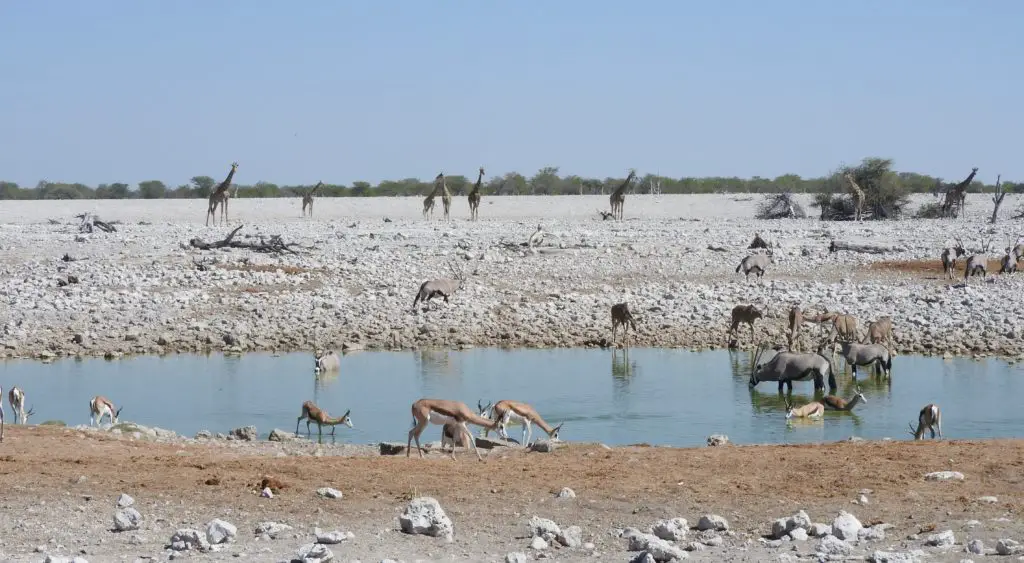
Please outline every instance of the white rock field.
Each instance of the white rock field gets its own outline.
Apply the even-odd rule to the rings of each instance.
[[[631,345],[724,347],[733,306],[752,303],[768,314],[756,325],[758,341],[785,344],[786,316],[794,303],[811,312],[840,311],[857,316],[862,335],[868,322],[884,314],[892,317],[898,353],[1019,356],[1024,350],[1024,314],[1016,305],[1024,288],[1024,274],[973,277],[964,288],[962,274],[951,283],[942,276],[938,255],[958,235],[973,253],[986,238],[993,243],[988,258],[997,262],[1008,242],[1024,231],[1010,216],[1018,202],[1006,201],[1000,222],[988,225],[991,205],[987,195],[969,196],[966,219],[881,221],[858,223],[799,220],[761,221],[753,219],[760,195],[628,195],[624,221],[601,220],[595,210],[608,208],[608,196],[484,196],[478,222],[469,222],[466,197],[454,197],[451,220],[445,223],[439,202],[430,221],[421,217],[422,198],[317,198],[315,218],[300,218],[300,198],[231,200],[228,226],[204,226],[205,200],[3,201],[0,205],[0,320],[0,354],[7,357],[41,357],[221,350],[233,351],[450,346],[580,346],[605,344],[611,339],[610,306],[625,300],[638,318],[638,333],[631,336]],[[274,235],[299,246],[297,254],[274,255],[239,249],[201,251],[188,245],[191,238],[216,242],[242,224],[235,241]],[[756,232],[779,246],[761,284],[734,272]],[[439,297],[413,311],[412,302],[422,281],[450,276],[449,262],[464,272],[467,281],[446,303]],[[74,216],[87,211],[116,224],[119,232],[81,234]],[[898,250],[881,254],[827,251],[831,240],[893,247]],[[810,349],[825,332],[807,324],[799,348]],[[523,245],[540,224],[546,235],[534,251]],[[749,329],[741,327],[739,346],[752,347]],[[916,195],[910,209],[933,199],[931,195]]]

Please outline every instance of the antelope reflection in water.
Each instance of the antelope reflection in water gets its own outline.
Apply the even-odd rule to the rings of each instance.
[[[416,352],[416,359],[419,366],[420,375],[425,379],[435,376],[450,375],[457,375],[457,371],[451,358],[449,349],[421,349]]]
[[[620,357],[618,349],[613,349],[611,369],[613,378],[618,379],[628,379],[633,375],[636,369],[636,362],[629,361],[629,352],[628,348],[624,348]]]

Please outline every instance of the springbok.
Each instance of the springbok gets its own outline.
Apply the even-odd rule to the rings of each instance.
[[[95,426],[101,423],[104,416],[109,417],[110,425],[116,425],[121,411],[123,407],[115,409],[114,404],[108,399],[102,396],[95,396],[90,400],[89,404],[91,416],[91,424]]]
[[[793,381],[802,381],[813,380],[815,391],[824,389],[824,377],[828,377],[830,391],[835,391],[837,386],[833,368],[829,359],[820,353],[800,353],[784,351],[778,353],[764,364],[758,363],[767,347],[759,346],[755,355],[749,383],[750,387],[755,387],[759,382],[777,381],[779,393],[783,392],[783,384],[787,385],[791,393]]]
[[[817,418],[823,415],[825,408],[821,402],[811,402],[798,408],[792,406],[792,405],[787,398],[786,403],[787,411],[786,418]]]
[[[881,367],[887,379],[891,376],[892,358],[891,354],[886,346],[879,344],[866,344],[843,341],[833,339],[833,352],[839,352],[852,369],[854,379],[857,379],[857,366],[870,366]]]
[[[325,411],[318,407],[314,402],[306,400],[302,405],[300,414],[297,419],[295,434],[298,435],[299,427],[299,423],[305,418],[307,426],[307,435],[311,435],[310,426],[314,422],[318,424],[318,434],[322,440],[322,426],[331,426],[331,436],[335,435],[336,425],[343,424],[350,428],[354,428],[350,414],[351,410],[347,410],[342,416],[333,418]]]
[[[439,418],[431,416],[436,414],[453,419],[460,426],[467,436],[472,437],[466,423],[472,423],[487,429],[494,429],[498,426],[500,421],[489,420],[473,412],[468,406],[461,402],[448,400],[421,398],[412,404],[413,426],[408,435],[407,450],[407,457],[410,456],[412,442],[414,438],[421,458],[424,457],[424,451],[420,443],[419,438],[426,426],[432,422],[438,423]],[[472,438],[470,442],[479,461],[483,461],[475,442]],[[453,447],[452,458],[455,459]]]
[[[319,354],[315,353],[314,362],[315,360],[314,372],[318,373],[323,372],[335,371],[340,369],[340,357],[332,350],[325,353]]]
[[[28,417],[34,414],[34,409],[25,410],[25,403],[26,397],[24,392],[16,386],[10,389],[8,397],[13,411],[15,414],[15,424],[28,424]]]
[[[749,280],[749,275],[754,272],[756,279],[761,280],[769,265],[774,264],[773,251],[769,248],[766,254],[751,254],[744,258],[736,268],[735,273],[743,272],[747,280]]]
[[[738,328],[741,323],[746,323],[750,327],[751,333],[752,340],[755,336],[754,329],[754,324],[758,318],[763,318],[763,314],[753,305],[736,305],[731,312],[731,323],[730,328],[727,334],[735,337]]]
[[[523,438],[520,444],[527,446],[532,435],[532,424],[535,424],[548,434],[549,438],[554,441],[559,440],[559,431],[564,423],[560,423],[556,426],[552,427],[542,418],[532,406],[526,403],[508,400],[500,400],[491,407],[490,418],[498,424],[497,432],[504,440],[508,441],[507,427],[510,422],[520,422],[523,427]],[[490,432],[486,428],[484,432],[485,438]]]
[[[462,426],[453,419],[446,417],[439,417],[436,419],[432,418],[431,423],[437,420],[444,419],[442,432],[441,449],[443,453],[446,445],[451,445],[451,452],[454,456],[455,447],[458,446],[469,448],[469,440],[475,440],[472,436],[467,435],[463,430]],[[432,417],[437,416],[432,414]]]
[[[840,397],[833,395],[828,395],[822,398],[822,402],[829,410],[844,411],[852,411],[855,406],[860,403],[866,404],[867,402],[859,386],[855,389],[855,395],[849,400],[845,400]]]
[[[908,424],[910,428],[910,432],[914,437],[915,440],[922,440],[926,430],[930,431],[932,440],[936,438],[936,428],[938,431],[938,436],[941,440],[941,414],[938,404],[930,403],[922,408],[919,414],[918,425],[915,430],[912,423]]]

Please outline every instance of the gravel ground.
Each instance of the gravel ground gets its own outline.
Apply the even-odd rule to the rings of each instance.
[[[318,446],[304,441],[254,442],[180,438],[166,432],[125,426],[119,431],[9,425],[0,450],[0,505],[7,517],[0,519],[0,560],[19,562],[78,556],[88,561],[213,560],[289,561],[321,532],[341,531],[342,543],[328,545],[336,561],[505,561],[506,553],[523,553],[526,561],[544,558],[562,562],[628,561],[647,550],[654,555],[676,553],[697,561],[776,561],[863,560],[885,551],[876,561],[962,561],[980,541],[982,554],[995,556],[1001,540],[1024,540],[1021,469],[1024,462],[1024,440],[849,442],[792,446],[727,446],[687,449],[567,444],[551,453],[527,453],[517,448],[486,449],[483,464],[461,449],[455,462],[433,451],[426,459],[380,456],[366,446]],[[452,524],[452,540],[400,532],[400,516],[413,498],[436,498]],[[195,529],[203,538],[214,518],[234,526],[236,535],[221,544],[179,552],[170,547],[177,529]],[[552,520],[565,535],[541,549],[530,526],[534,517]],[[121,494],[129,495],[138,520],[121,514],[122,531],[116,531]],[[702,516],[720,515],[728,529],[700,531]],[[927,473],[957,471],[963,480],[929,480]],[[265,521],[291,526],[273,535],[257,531]],[[259,496],[264,477],[272,480],[273,499]],[[342,498],[325,498],[317,492],[326,486],[338,490]],[[657,542],[646,535],[654,530],[673,541]],[[657,527],[659,520],[686,518]]]
[[[406,348],[430,346],[591,346],[608,344],[611,305],[626,300],[640,320],[632,342],[641,346],[724,347],[732,307],[751,302],[767,313],[758,324],[757,340],[783,344],[787,312],[793,303],[811,311],[838,310],[857,316],[861,327],[881,315],[892,316],[898,353],[1021,356],[1024,352],[1024,312],[1008,304],[1019,301],[1024,275],[974,277],[967,288],[943,279],[938,261],[941,248],[957,234],[972,248],[988,237],[998,249],[1021,232],[1019,221],[1005,219],[992,228],[986,221],[991,205],[983,194],[968,198],[968,220],[901,221],[854,224],[806,220],[758,221],[751,219],[760,197],[737,195],[627,196],[624,221],[601,221],[595,210],[608,208],[607,197],[484,197],[479,222],[469,222],[465,198],[455,198],[452,221],[422,219],[420,198],[319,198],[314,219],[300,218],[300,199],[232,200],[228,227],[203,226],[205,200],[11,201],[0,206],[0,355],[19,357],[189,352],[207,350],[311,350],[315,348]],[[201,251],[189,246],[189,239],[219,240],[240,224],[237,241],[274,235],[301,247],[296,254],[274,255],[239,249]],[[773,263],[760,284],[734,272],[756,231],[777,244]],[[438,299],[412,309],[413,298],[422,281],[449,275],[449,263],[461,269],[467,280],[447,304]],[[121,221],[118,232],[80,234],[75,213],[94,212],[107,221]],[[883,255],[827,251],[832,240],[892,247]],[[548,235],[534,253],[522,245],[540,224]],[[815,345],[808,334],[798,344],[803,350]],[[751,347],[750,333],[743,332],[738,345]],[[911,209],[932,198],[918,195]],[[1017,202],[1003,205],[1008,216]]]

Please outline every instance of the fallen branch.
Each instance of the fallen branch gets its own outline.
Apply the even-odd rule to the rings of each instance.
[[[75,216],[76,218],[80,218],[81,222],[79,226],[79,231],[82,233],[89,233],[93,232],[93,226],[105,232],[117,232],[117,230],[112,223],[108,223],[100,220],[98,216],[88,213],[84,213]]]
[[[865,244],[859,244],[833,240],[829,246],[829,252],[832,253],[839,251],[847,251],[860,253],[879,254],[901,252],[907,250],[902,247],[888,246]]]
[[[234,240],[235,235],[245,225],[239,225],[226,236],[223,240],[210,243],[204,241],[198,237],[194,238],[189,241],[190,246],[202,250],[210,250],[224,248],[236,248],[252,250],[257,252],[272,253],[278,254],[285,253],[298,254],[292,247],[296,244],[285,243],[279,235],[273,235],[268,239],[260,237],[259,242],[246,242]]]

